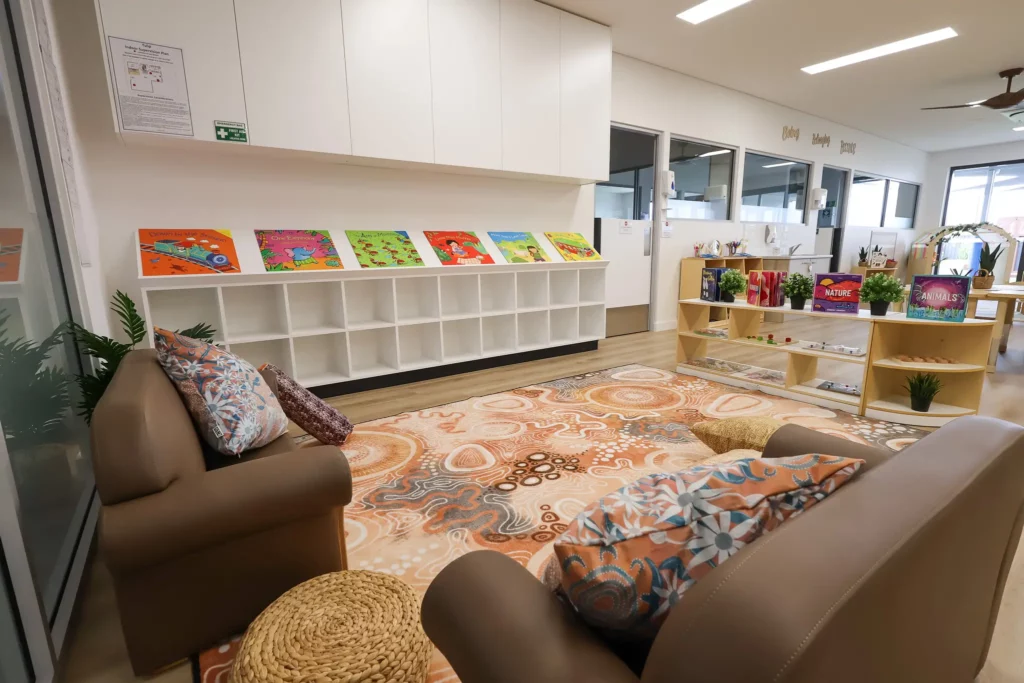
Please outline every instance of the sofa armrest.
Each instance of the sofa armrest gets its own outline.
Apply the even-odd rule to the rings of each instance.
[[[763,454],[763,458],[781,458],[816,453],[840,457],[863,459],[865,463],[863,471],[878,466],[889,459],[892,453],[877,447],[861,444],[845,439],[815,431],[795,424],[787,424],[776,431],[770,438],[765,447]]]
[[[249,461],[176,481],[161,492],[103,508],[100,538],[101,550],[114,573],[152,565],[162,561],[303,518],[316,516],[347,504],[352,496],[351,474],[345,457],[337,447],[325,446],[298,450]]]
[[[463,556],[449,565],[434,579],[425,596],[422,609],[422,621],[426,633],[446,657],[463,683],[636,683],[637,679],[624,663],[594,637],[545,586],[514,560],[495,551],[476,551]]]

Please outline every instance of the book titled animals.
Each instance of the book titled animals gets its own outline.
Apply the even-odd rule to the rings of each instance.
[[[361,231],[349,230],[345,232],[361,268],[417,267],[425,265],[406,231]]]
[[[331,237],[326,231],[306,230],[257,230],[255,234],[266,271],[271,272],[314,270],[339,270],[343,268],[340,258]]]
[[[860,292],[862,284],[862,276],[858,274],[832,273],[815,274],[815,281],[812,310],[818,312],[858,314],[860,307]]]
[[[947,275],[918,275],[913,278],[906,317],[922,319],[955,322],[963,322],[966,318],[971,279],[967,277]]]

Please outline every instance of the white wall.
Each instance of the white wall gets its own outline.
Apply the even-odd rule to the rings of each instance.
[[[812,163],[811,187],[820,187],[822,164],[920,183],[926,178],[927,153],[735,91],[615,53],[613,64],[612,118],[614,122],[739,148],[733,185],[732,221],[673,221],[673,236],[661,240],[661,230],[655,230],[658,257],[655,266],[656,290],[655,329],[669,329],[675,327],[679,259],[693,255],[693,244],[713,239],[725,241],[744,238],[744,225],[739,222],[738,178],[742,178],[743,154],[747,150],[777,155]],[[787,226],[786,244],[803,244],[797,253],[814,253],[816,212],[808,212],[805,225]],[[810,144],[814,133],[830,135],[831,145],[825,148]],[[783,125],[800,128],[800,140],[783,140]],[[841,154],[840,141],[856,142],[856,155]],[[763,232],[763,225],[746,227],[747,235],[754,237]],[[751,241],[752,251],[766,253],[763,242]],[[868,238],[858,232],[850,239]],[[905,242],[909,243],[912,233],[907,230]],[[664,153],[659,161],[667,168]]]

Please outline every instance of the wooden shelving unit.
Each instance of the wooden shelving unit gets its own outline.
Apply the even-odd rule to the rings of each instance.
[[[680,272],[680,285],[679,298],[682,300],[700,297],[701,289],[702,272],[704,268],[730,268],[738,270],[746,276],[751,270],[763,270],[764,258],[753,256],[727,256],[716,258],[709,258],[691,257],[681,259]],[[723,307],[714,306],[711,313],[711,321],[724,321],[728,315]]]
[[[897,271],[897,267],[886,267],[876,268],[865,266],[855,266],[851,268],[851,274],[859,274],[866,278],[876,274],[883,273],[892,275]]]
[[[993,321],[969,319],[962,323],[910,319],[901,313],[891,313],[884,317],[874,317],[864,310],[857,315],[754,307],[744,302],[722,303],[691,298],[679,301],[677,349],[678,372],[871,417],[900,423],[924,426],[939,426],[959,416],[976,413],[980,402]],[[801,348],[797,345],[770,345],[748,341],[746,336],[760,334],[762,312],[774,310],[793,315],[852,321],[870,325],[866,356],[853,356]],[[780,373],[708,357],[708,342],[757,347],[788,356],[786,372]],[[822,359],[860,365],[864,368],[860,384],[862,392],[860,397],[821,389],[818,363]],[[943,387],[928,413],[913,411],[903,386],[908,375],[917,372],[931,372],[942,375]],[[710,326],[714,307],[729,311],[727,339],[697,334],[696,330]],[[957,361],[952,364],[902,361],[897,358],[902,355],[917,357],[944,357]]]

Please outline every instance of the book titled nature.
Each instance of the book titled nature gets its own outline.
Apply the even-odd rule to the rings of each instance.
[[[860,292],[862,284],[862,276],[858,274],[832,273],[815,274],[815,280],[812,310],[818,312],[830,312],[837,313],[858,314],[860,309]]]
[[[270,272],[310,270],[341,270],[343,266],[332,239],[326,231],[306,230],[258,230],[255,232],[265,269]]]
[[[524,232],[488,232],[489,236],[501,252],[507,263],[518,263],[549,262],[550,259],[532,234]]]
[[[230,230],[198,229],[139,229],[140,258],[143,276],[187,275],[233,273],[242,272]]]
[[[590,261],[601,260],[601,257],[582,234],[563,232],[544,232],[546,236],[566,261]]]
[[[486,248],[474,232],[454,231],[427,231],[423,233],[443,266],[494,264],[493,258],[487,253]]]
[[[913,278],[906,316],[912,318],[956,322],[963,322],[966,318],[971,278],[951,275],[918,275]]]
[[[346,234],[361,267],[366,268],[413,267],[425,265],[406,231],[363,231],[347,230]]]

